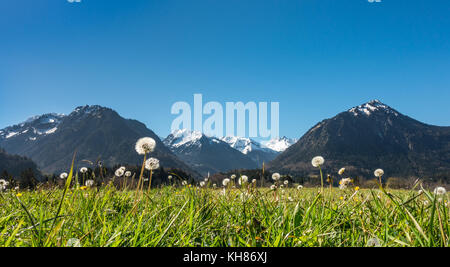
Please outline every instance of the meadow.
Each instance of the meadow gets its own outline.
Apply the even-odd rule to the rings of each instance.
[[[349,188],[344,190],[333,188],[311,188],[286,188],[275,190],[254,187],[231,189],[198,188],[194,186],[171,186],[139,192],[132,190],[119,190],[109,184],[99,188],[76,187],[67,189],[42,189],[19,193],[12,191],[0,193],[0,246],[27,247],[57,246],[110,247],[173,247],[189,247],[193,246],[214,247],[303,247],[317,246],[324,247],[410,246],[414,247],[429,246],[449,246],[449,212],[447,195],[437,196],[425,190],[417,191]]]
[[[320,172],[321,187],[307,188],[297,184],[292,184],[277,172],[272,175],[273,184],[268,187],[258,187],[257,179],[250,180],[244,175],[236,175],[223,179],[222,184],[213,183],[208,178],[190,183],[181,177],[169,175],[170,184],[152,188],[152,172],[160,167],[157,158],[146,158],[156,145],[152,138],[141,138],[136,144],[136,150],[144,159],[137,183],[133,183],[135,176],[123,166],[117,169],[114,177],[99,184],[94,175],[90,176],[85,166],[78,172],[74,170],[75,155],[70,172],[60,174],[62,186],[50,186],[42,184],[32,190],[25,190],[15,187],[5,180],[0,180],[0,246],[11,247],[196,247],[369,247],[375,246],[448,247],[450,234],[448,196],[444,187],[438,187],[432,192],[426,190],[418,179],[411,190],[389,190],[382,185],[383,169],[377,169],[373,174],[380,179],[377,187],[365,190],[353,185],[352,178],[344,178],[345,167],[338,172],[342,177],[339,188],[325,186],[321,168],[325,160],[319,156],[312,159],[312,164]],[[126,182],[118,185],[113,182],[116,178]]]

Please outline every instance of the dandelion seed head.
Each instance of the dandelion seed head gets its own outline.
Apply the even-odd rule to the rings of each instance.
[[[384,174],[384,170],[380,169],[378,169],[374,171],[375,178],[376,177],[382,177]]]
[[[75,238],[72,238],[68,240],[66,246],[67,247],[81,247],[81,244],[79,239]]]
[[[159,160],[155,158],[148,158],[150,159],[146,160],[145,164],[145,168],[148,170],[155,170],[159,168],[160,164],[159,165]]]
[[[276,190],[277,188],[277,186],[275,185],[271,185],[270,188],[272,190]]]
[[[223,186],[227,186],[229,184],[230,180],[230,179],[227,178],[223,180],[222,183]]]
[[[90,187],[94,186],[95,183],[94,180],[88,180],[85,182],[85,186],[88,187]]]
[[[339,175],[343,175],[346,169],[345,168],[341,168],[338,172]]]
[[[241,185],[246,184],[248,181],[248,177],[244,175],[242,175],[239,179],[238,181],[240,186]]]
[[[140,155],[144,155],[153,152],[156,146],[156,143],[154,139],[149,137],[143,137],[145,138],[140,138],[136,143],[135,148],[136,152]]]
[[[82,167],[80,170],[81,173],[83,174],[87,172],[89,170],[85,167]]]
[[[124,170],[120,168],[115,171],[115,176],[120,177],[122,177],[124,174]]]
[[[437,195],[445,195],[446,193],[446,189],[443,187],[436,187],[434,190],[434,194]]]
[[[64,172],[65,173],[61,173],[60,175],[60,179],[66,179],[68,176],[68,174]]]
[[[182,185],[185,186],[187,185],[187,181],[182,181]]]
[[[131,171],[126,171],[124,175],[126,176],[124,177],[131,177],[132,174]]]
[[[341,189],[345,189],[352,183],[352,179],[350,178],[344,178],[340,180],[339,185],[340,185],[339,188]]]
[[[232,174],[230,178],[233,180],[236,178],[236,175],[233,174],[233,176]]]
[[[272,176],[272,178],[274,181],[278,181],[281,177],[282,176],[278,173],[274,173]]]
[[[323,165],[325,161],[323,157],[321,156],[317,156],[313,158],[311,164],[312,162],[313,167],[317,167],[316,168],[321,166]]]
[[[299,190],[303,189],[303,186],[302,185],[298,185],[297,188]]]
[[[372,238],[368,240],[367,245],[369,247],[380,247],[381,245],[379,240],[377,239],[379,238]]]
[[[257,180],[255,179],[253,179],[252,182],[254,184],[256,184]]]
[[[289,183],[288,179],[287,181],[286,179],[284,182],[284,185],[288,185]]]

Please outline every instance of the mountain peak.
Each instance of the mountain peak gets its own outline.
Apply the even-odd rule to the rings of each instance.
[[[387,105],[383,103],[379,100],[375,99],[360,105],[352,108],[347,111],[351,113],[355,116],[363,115],[366,116],[371,116],[372,114],[382,112],[386,114],[395,114],[393,115],[397,116],[400,114]]]
[[[86,113],[90,113],[103,111],[108,110],[112,110],[112,109],[98,105],[87,105],[83,106],[80,106],[76,108],[75,109],[71,114]]]
[[[227,137],[222,137],[221,140],[228,144],[233,148],[239,151],[244,154],[247,154],[252,151],[257,150],[261,150],[265,148],[259,143],[250,138],[233,136],[225,136]]]
[[[193,131],[186,129],[177,129],[179,130],[175,130],[163,141],[166,146],[173,147],[179,147],[190,143],[193,144],[197,144],[200,139],[205,136],[200,132],[198,131]]]

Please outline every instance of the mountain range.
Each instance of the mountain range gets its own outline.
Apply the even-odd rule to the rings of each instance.
[[[197,177],[210,173],[223,172],[240,169],[258,169],[265,161],[267,170],[304,177],[317,177],[317,170],[311,164],[311,158],[321,154],[325,159],[324,172],[335,175],[341,167],[346,167],[346,175],[368,178],[373,177],[373,170],[383,168],[387,176],[410,177],[450,177],[450,127],[433,126],[420,122],[401,113],[378,100],[373,100],[340,113],[315,125],[298,140],[282,137],[263,142],[241,137],[211,137],[195,131],[179,130],[172,133],[162,141],[154,132],[138,121],[123,118],[114,110],[99,106],[88,106],[78,107],[68,115],[52,113],[33,117],[22,123],[0,130],[0,146],[9,154],[15,154],[32,159],[44,173],[55,173],[69,170],[73,154],[77,152],[77,166],[100,160],[107,166],[122,164],[140,165],[142,158],[134,150],[134,144],[140,137],[151,136],[157,143],[156,150],[150,155],[159,158],[163,167],[183,169]]]
[[[249,157],[237,150],[233,148],[227,143],[215,137],[209,137],[199,132],[184,129],[175,131],[166,138],[163,142],[176,155],[182,160],[204,175],[236,169],[253,169],[258,167],[256,163]]]
[[[205,175],[209,173],[224,172],[237,169],[254,169],[262,167],[263,162],[268,162],[272,160],[291,144],[296,142],[285,137],[269,140],[270,144],[278,150],[275,150],[249,138],[239,137],[222,137],[220,138],[208,136],[197,131],[192,131],[185,129],[181,130],[177,130],[164,139],[163,143],[176,155],[195,169]]]
[[[182,130],[172,133],[162,142],[159,136],[138,121],[122,118],[115,110],[95,105],[78,107],[68,115],[53,113],[35,116],[22,123],[0,130],[0,146],[9,153],[28,157],[34,161],[44,173],[56,173],[69,170],[74,152],[77,151],[76,166],[86,165],[88,163],[94,164],[99,160],[106,166],[112,166],[120,164],[141,164],[142,157],[136,154],[134,150],[134,144],[138,138],[147,136],[155,139],[157,146],[152,155],[160,160],[163,167],[184,169],[195,176],[238,169],[251,169],[260,167],[263,162],[267,162],[275,158],[286,145],[295,141],[284,138],[270,140],[273,150],[251,139],[234,137],[220,138],[210,137],[197,132]]]
[[[33,160],[41,170],[47,173],[54,173],[66,171],[70,168],[73,156],[76,151],[76,166],[86,165],[88,161],[94,164],[99,160],[106,166],[113,166],[117,164],[142,164],[142,156],[138,155],[134,149],[136,141],[142,137],[152,137],[156,142],[156,150],[150,155],[159,159],[163,167],[183,169],[188,172],[195,173],[190,167],[176,157],[162,142],[156,134],[142,123],[135,120],[122,118],[117,112],[111,109],[99,106],[83,106],[77,108],[68,115],[54,114],[47,114],[34,117],[20,124],[0,130],[0,147],[4,148],[8,153],[25,156]]]
[[[423,178],[428,176],[445,177],[450,177],[450,127],[433,126],[420,122],[401,113],[378,100],[374,100],[345,111],[332,118],[321,121],[313,127],[294,145],[290,147],[271,162],[268,167],[271,170],[301,176],[317,176],[317,170],[311,164],[311,159],[315,156],[323,156],[326,160],[324,167],[326,172],[337,176],[336,172],[342,167],[346,168],[346,174],[366,178],[373,178],[373,171],[378,168],[383,168],[387,177],[419,177]]]

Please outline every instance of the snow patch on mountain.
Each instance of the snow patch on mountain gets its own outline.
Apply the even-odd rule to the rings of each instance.
[[[65,116],[64,114],[51,113],[43,115],[34,116],[26,120],[25,122],[0,130],[0,139],[8,139],[17,138],[23,136],[27,140],[34,141],[41,136],[44,136],[52,134],[56,132],[60,123]]]
[[[168,147],[172,149],[183,147],[202,147],[202,142],[206,141],[210,143],[218,143],[216,144],[222,143],[220,139],[214,137],[208,136],[198,131],[192,131],[185,129],[179,129],[181,130],[176,130],[171,133],[168,137],[163,140],[163,143]]]
[[[347,111],[351,113],[355,116],[363,115],[367,116],[371,116],[374,112],[380,111],[384,112],[388,114],[393,114],[396,116],[400,115],[394,110],[388,106],[384,104],[378,100],[373,100],[369,102],[352,108]]]
[[[275,138],[263,143],[264,146],[277,152],[281,152],[280,153],[284,151],[294,144],[299,140],[297,139],[288,138],[284,136],[284,137],[279,138]]]
[[[239,151],[244,154],[247,154],[252,151],[259,150],[267,150],[268,148],[259,143],[254,140],[249,138],[232,136],[229,136],[220,138],[223,142],[227,143],[233,148]]]

